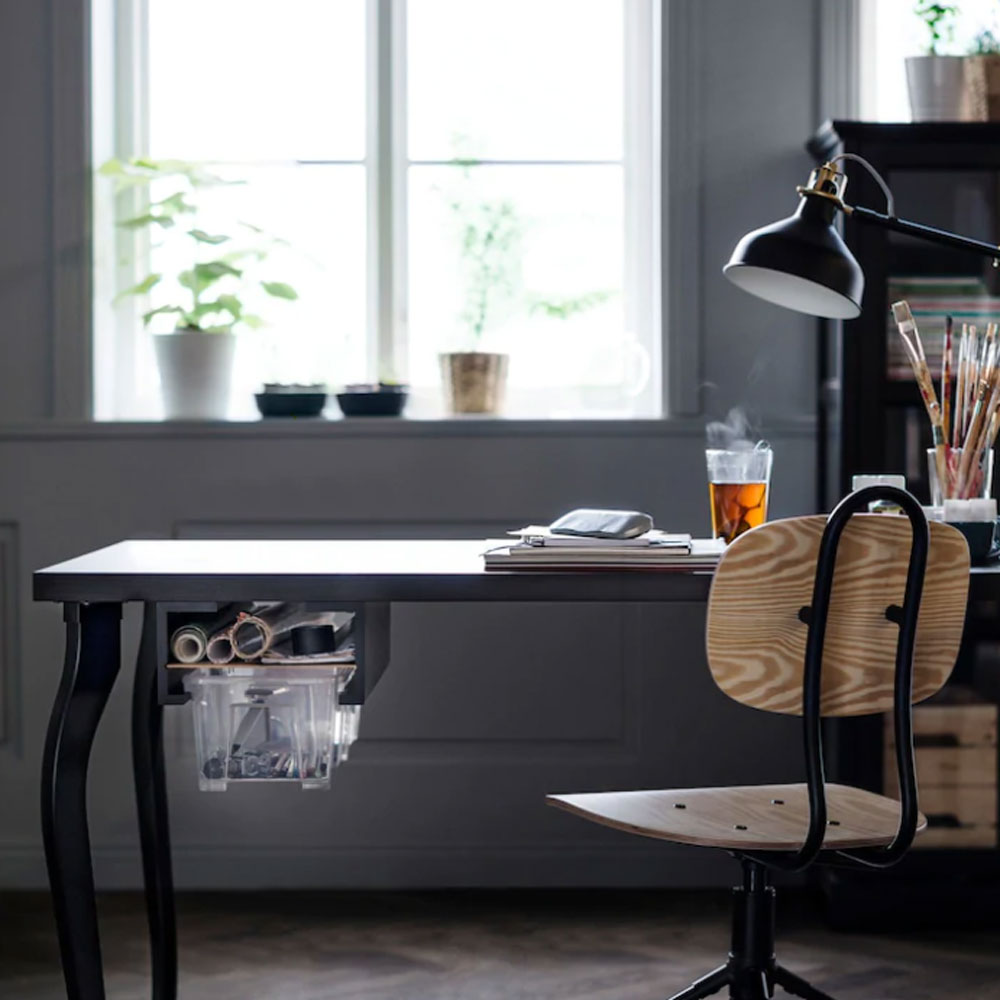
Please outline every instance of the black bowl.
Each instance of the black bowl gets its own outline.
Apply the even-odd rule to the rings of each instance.
[[[337,394],[337,400],[345,417],[356,417],[375,416],[396,417],[400,416],[407,402],[408,394],[404,388],[391,388],[371,391],[359,390],[346,391]]]
[[[975,565],[984,563],[996,557],[998,553],[998,529],[1000,529],[1000,518],[996,521],[968,522],[947,522],[962,533],[969,546],[971,563]]]
[[[265,418],[282,417],[317,417],[322,413],[327,399],[327,393],[321,392],[262,392],[254,394],[260,415]]]

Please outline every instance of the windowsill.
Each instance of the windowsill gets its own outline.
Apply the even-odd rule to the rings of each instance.
[[[282,418],[212,421],[66,421],[42,420],[25,423],[0,424],[0,440],[70,438],[107,440],[145,438],[202,438],[206,439],[285,438],[413,437],[417,438],[510,437],[534,436],[551,437],[704,437],[706,418],[701,416],[664,418],[541,419],[488,418],[471,416],[440,419],[383,418],[324,418],[304,419]],[[817,430],[813,417],[773,416],[760,420],[765,434],[812,438]]]

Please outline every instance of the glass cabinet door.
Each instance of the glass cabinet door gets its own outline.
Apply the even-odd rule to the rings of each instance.
[[[909,487],[923,502],[929,502],[926,450],[932,444],[930,423],[916,386],[911,367],[891,313],[891,304],[901,299],[908,301],[919,329],[927,360],[940,399],[945,317],[951,315],[954,325],[953,376],[956,372],[959,333],[974,326],[981,341],[989,322],[1000,322],[1000,272],[983,256],[934,245],[899,233],[885,233],[885,252],[880,263],[866,266],[869,287],[865,309],[881,309],[886,321],[882,351],[883,445],[887,471],[905,473]],[[895,198],[897,216],[988,242],[1000,240],[1000,172],[992,170],[894,169],[885,174]]]

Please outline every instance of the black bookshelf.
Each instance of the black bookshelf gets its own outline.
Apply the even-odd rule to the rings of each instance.
[[[844,236],[866,275],[866,286],[860,317],[850,322],[821,322],[820,395],[821,503],[829,508],[850,488],[851,476],[857,473],[905,473],[909,488],[924,502],[928,501],[925,450],[930,445],[930,430],[911,378],[894,379],[887,376],[886,326],[889,313],[889,279],[964,279],[979,281],[987,297],[1000,296],[1000,273],[983,257],[903,237],[844,217]],[[806,145],[818,163],[842,151],[863,156],[885,177],[895,197],[898,216],[994,243],[1000,242],[1000,123],[958,123],[880,124],[838,120],[825,123]],[[885,210],[885,200],[875,183],[859,165],[848,163],[847,203]],[[921,328],[926,343],[939,341],[940,327]]]
[[[860,473],[903,473],[909,487],[923,503],[928,501],[925,449],[930,446],[930,429],[913,377],[892,378],[887,370],[887,336],[891,280],[911,279],[917,289],[938,279],[979,281],[986,299],[1000,296],[1000,274],[982,257],[904,238],[844,217],[844,237],[867,276],[861,316],[849,322],[821,321],[819,442],[821,459],[820,498],[827,510],[850,489],[851,476]],[[842,151],[864,156],[885,178],[895,197],[898,216],[994,243],[1000,242],[1000,123],[880,124],[833,120],[823,125],[806,146],[819,163]],[[898,867],[882,874],[825,870],[823,884],[833,921],[844,926],[908,924],[955,925],[1000,923],[1000,850],[993,848],[913,850]],[[986,702],[1000,702],[1000,574],[973,575],[965,637],[949,688],[971,689]],[[829,779],[882,791],[882,717],[829,721]],[[884,196],[860,165],[848,164],[847,203],[885,210]],[[926,346],[940,338],[940,326],[920,327]]]

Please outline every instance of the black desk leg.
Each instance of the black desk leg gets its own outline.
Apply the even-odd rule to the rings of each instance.
[[[158,663],[156,633],[156,604],[146,604],[133,693],[133,760],[152,960],[152,1000],[177,1000],[177,950],[162,725],[163,710],[158,691]]]
[[[68,1000],[102,1000],[105,996],[86,807],[87,770],[93,738],[120,667],[120,639],[121,605],[116,603],[80,604],[68,603],[63,606],[66,625],[66,651],[63,675],[50,719],[43,756],[42,791],[42,823],[44,844]]]

